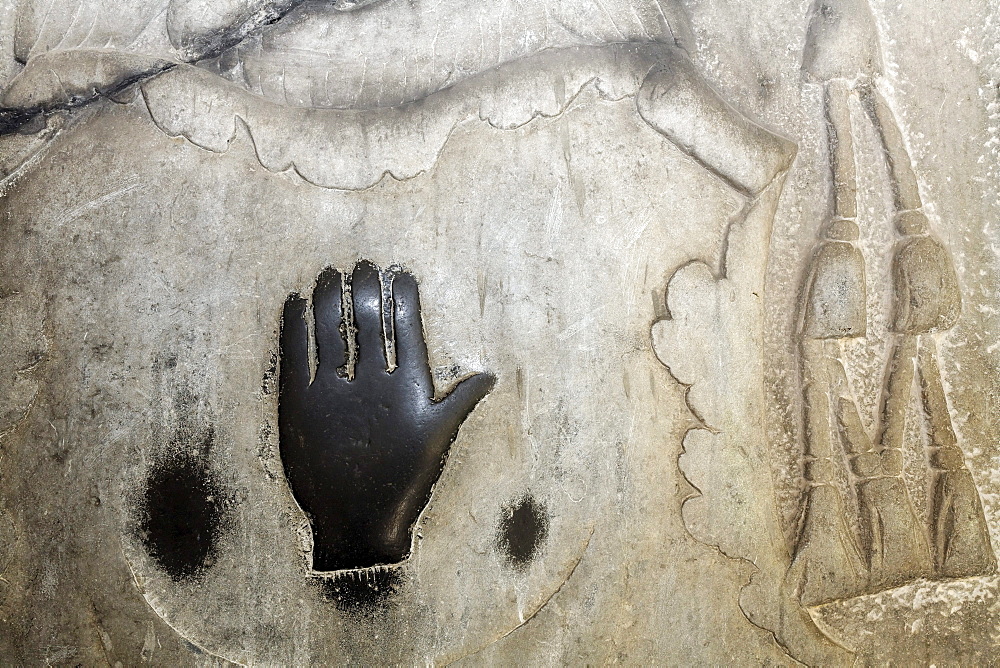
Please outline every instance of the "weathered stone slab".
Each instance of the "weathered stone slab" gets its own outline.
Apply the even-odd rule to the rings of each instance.
[[[0,11],[0,323],[0,656],[14,664],[605,663],[989,664],[997,653],[998,410],[996,217],[998,36],[994,8],[976,1],[939,10],[856,0],[740,6],[718,0],[686,4],[636,0],[519,3],[319,2],[138,3],[132,15],[82,0],[52,7],[26,0]]]

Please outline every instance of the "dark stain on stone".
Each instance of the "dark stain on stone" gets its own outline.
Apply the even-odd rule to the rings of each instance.
[[[527,494],[502,509],[497,535],[497,544],[500,551],[510,565],[519,570],[526,569],[543,545],[548,535],[549,519],[544,508],[531,495]]]
[[[205,456],[182,452],[169,455],[157,461],[150,470],[140,505],[138,528],[138,535],[145,548],[156,563],[170,578],[178,582],[194,579],[216,561],[219,542],[227,521],[229,499],[216,473],[212,471]]]
[[[402,576],[397,568],[383,568],[377,568],[339,572],[331,577],[325,577],[314,580],[319,584],[324,598],[334,603],[340,611],[365,614],[372,614],[385,607],[398,591],[402,583]]]

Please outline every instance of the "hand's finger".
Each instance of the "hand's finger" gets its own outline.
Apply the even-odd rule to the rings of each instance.
[[[355,376],[365,373],[373,373],[380,370],[385,372],[387,365],[385,354],[385,342],[382,313],[381,285],[378,268],[368,261],[361,261],[355,267],[351,281],[353,306],[355,326],[357,330]]]
[[[310,377],[308,350],[308,330],[304,317],[306,309],[306,301],[296,294],[288,297],[284,306],[280,331],[279,390],[283,401],[288,396],[298,396],[308,388]]]
[[[495,386],[496,378],[490,373],[479,373],[460,382],[436,407],[439,412],[439,426],[447,436],[447,445],[453,440],[461,425],[475,407]]]
[[[342,315],[342,278],[340,272],[331,267],[324,270],[318,278],[313,295],[313,304],[315,323],[318,364],[317,374],[322,373],[336,376],[338,368],[344,365],[346,360],[346,343],[341,331]]]
[[[429,400],[433,398],[434,388],[422,326],[418,288],[415,278],[409,272],[401,272],[393,276],[392,289],[394,306],[393,323],[397,369],[394,373],[401,374],[416,384],[422,394]]]

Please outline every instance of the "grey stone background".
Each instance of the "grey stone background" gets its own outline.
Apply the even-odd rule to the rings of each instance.
[[[3,162],[0,292],[6,335],[0,461],[0,655],[21,663],[298,664],[313,662],[482,663],[989,663],[998,649],[997,577],[923,583],[810,611],[826,638],[772,624],[782,552],[791,548],[801,485],[792,317],[806,258],[826,215],[828,187],[818,88],[803,84],[799,68],[811,2],[744,3],[687,1],[693,62],[726,101],[799,147],[772,216],[756,213],[747,229],[774,228],[768,244],[726,234],[744,200],[639,118],[625,83],[616,95],[590,85],[551,94],[558,112],[503,131],[473,116],[461,118],[426,170],[348,187],[319,188],[294,172],[265,170],[252,135],[266,124],[280,153],[314,117],[264,106],[256,124],[217,127],[188,121],[187,137],[211,136],[213,151],[185,139],[183,111],[222,100],[196,76],[167,73],[138,93],[49,117],[49,134],[0,137]],[[306,524],[283,480],[278,454],[273,365],[282,302],[291,291],[308,291],[323,266],[349,269],[358,258],[405,265],[421,280],[424,324],[440,389],[474,370],[496,373],[500,382],[463,427],[419,529],[422,537],[396,598],[376,610],[343,611],[305,574]],[[962,321],[943,344],[953,412],[996,544],[1000,546],[996,235],[1000,59],[996,3],[875,3],[889,87],[935,227],[955,256],[965,299]],[[211,430],[215,436],[208,460],[230,496],[232,509],[215,563],[195,582],[174,583],[145,555],[133,524],[148,468],[160,453],[189,446]],[[760,419],[708,424],[732,440],[700,446],[703,405],[732,403],[720,376],[674,380],[657,342],[679,354],[759,336],[758,361],[732,372],[732,385],[761,387]],[[890,201],[872,135],[857,108],[861,218],[876,344],[885,333]],[[651,326],[667,314],[663,296],[676,268],[695,260],[716,268],[728,251],[730,274],[697,283],[690,304],[731,290],[734,317],[695,324],[683,340],[651,338]],[[527,571],[512,570],[499,553],[495,534],[501,507],[528,492],[552,515],[547,541]],[[414,22],[427,3],[392,1],[329,19],[339,29],[359,28],[336,56],[349,62],[354,48],[371,48],[373,62],[399,51],[393,20]],[[651,3],[612,3],[605,13],[583,2],[560,5],[577,22],[565,44],[637,40]],[[472,57],[465,94],[517,119],[523,100],[548,100],[541,85],[476,83]],[[875,345],[850,360],[870,410],[876,401],[884,353]],[[12,53],[10,2],[0,4],[0,55]],[[398,161],[419,160],[414,144],[386,139]],[[374,96],[346,69],[341,90]],[[420,98],[390,72],[380,86]],[[0,58],[0,82],[20,68],[6,55]],[[329,11],[313,2],[296,16]]]

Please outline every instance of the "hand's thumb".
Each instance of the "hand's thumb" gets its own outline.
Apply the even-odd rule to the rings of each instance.
[[[438,403],[449,434],[452,438],[460,426],[475,407],[495,386],[496,378],[490,373],[480,373],[463,380],[445,397]]]

